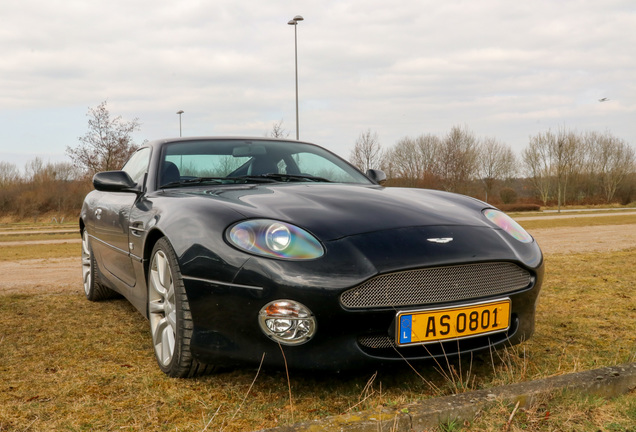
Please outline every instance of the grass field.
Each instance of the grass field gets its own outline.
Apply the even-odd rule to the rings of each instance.
[[[290,373],[289,384],[285,372],[253,368],[230,370],[197,379],[181,380],[166,378],[155,364],[147,322],[123,299],[97,303],[87,302],[79,291],[0,296],[0,430],[59,431],[105,430],[144,431],[254,430],[382,406],[399,409],[401,404],[449,394],[636,361],[636,297],[634,293],[636,249],[602,254],[551,255],[546,257],[546,277],[539,303],[536,334],[528,342],[505,350],[447,362],[414,365],[417,373],[407,366],[342,374]],[[634,393],[612,400],[567,394],[556,394],[516,413],[509,425],[513,407],[494,405],[468,424],[441,424],[439,430],[636,431],[636,397]],[[0,259],[24,259],[42,254],[45,248],[0,247]],[[55,257],[79,255],[79,244],[55,245]],[[609,217],[601,218],[608,223],[635,223]]]
[[[601,217],[595,217],[595,215],[578,216],[575,218],[570,218],[566,216],[555,216],[552,218],[547,218],[550,216],[545,216],[537,220],[526,220],[520,222],[524,228],[530,231],[534,229],[547,228],[570,227],[590,227],[604,225],[613,225],[636,224],[636,214],[625,215],[619,214],[613,214],[608,216],[604,215]]]
[[[0,241],[0,261],[16,261],[36,258],[47,259],[65,257],[79,257],[81,252],[81,244],[75,243],[44,244],[28,245],[3,246]],[[75,238],[79,238],[78,234]]]

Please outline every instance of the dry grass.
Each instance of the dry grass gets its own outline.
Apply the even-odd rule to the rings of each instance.
[[[52,240],[79,240],[80,238],[79,232],[67,233],[59,233],[55,232],[38,234],[7,234],[3,232],[0,232],[0,247],[3,242],[31,241]]]
[[[0,392],[0,430],[12,430],[31,426],[31,430],[192,430],[203,430],[206,424],[209,430],[248,430],[292,422],[285,371],[261,371],[241,410],[237,412],[256,374],[256,369],[242,369],[191,380],[170,379],[163,375],[155,365],[146,322],[124,299],[96,304],[85,301],[80,295],[64,294],[43,294],[38,296],[5,296],[0,304],[0,327],[6,329],[0,343],[0,373],[2,377]],[[371,391],[366,384],[368,375],[349,376],[297,374],[291,371],[291,382],[296,419],[300,420],[343,413],[358,402],[365,388],[377,395],[377,383]],[[426,394],[426,388],[409,375],[386,373],[384,398],[397,403],[406,401],[405,388],[418,395]],[[368,408],[370,404],[364,402],[358,409]]]
[[[93,430],[156,431],[251,430],[293,423],[286,371],[277,371],[242,368],[192,380],[176,380],[165,377],[155,364],[147,323],[124,299],[94,304],[86,301],[80,293],[40,293],[36,295],[7,295],[0,297],[0,430],[69,431]],[[636,249],[606,254],[553,255],[546,258],[546,279],[538,305],[537,332],[529,342],[504,350],[447,362],[432,362],[344,374],[310,374],[291,371],[289,384],[293,398],[293,420],[297,422],[382,406],[398,408],[402,404],[435,396],[636,361],[636,296],[632,293],[636,274]],[[582,430],[625,431],[635,429],[636,407],[634,393],[611,401],[566,394],[556,395],[529,408],[517,410],[508,426],[513,407],[494,406],[469,425],[445,425],[444,430]],[[79,256],[79,244],[59,245],[55,255]],[[0,258],[17,247],[0,247]],[[49,245],[36,251],[38,255],[53,247]]]
[[[563,216],[551,218],[544,218],[537,220],[532,220],[518,221],[525,229],[529,230],[543,228],[572,227],[611,225],[615,225],[636,224],[636,214],[629,215],[613,214],[609,216],[597,217],[591,215],[588,217],[571,217]]]
[[[6,216],[0,216],[0,231],[36,229],[40,230],[45,229],[78,229],[78,216],[76,215],[72,217],[65,217],[63,223],[59,223],[60,217],[58,216],[44,217],[39,218],[35,223],[31,218],[29,221],[16,222],[12,217],[4,215]],[[53,222],[54,217],[58,222]]]
[[[35,258],[48,259],[54,258],[77,257],[79,258],[81,250],[81,244],[77,243],[42,244],[11,246],[3,246],[0,241],[0,261],[17,261]]]
[[[0,261],[17,261],[36,258],[48,259],[53,258],[79,257],[81,247],[76,241],[80,239],[79,230],[76,224],[41,224],[19,223],[12,223],[10,224],[0,224]],[[50,240],[59,241],[59,243],[47,244],[33,244],[17,245],[8,243],[24,241],[30,242],[45,241]],[[57,230],[76,230],[76,233],[54,232]],[[49,233],[44,233],[32,234],[27,232],[33,232],[52,231]],[[66,240],[73,241],[68,243],[64,242]]]
[[[558,392],[534,403],[528,407],[515,410],[513,406],[498,403],[480,413],[472,422],[468,422],[460,429],[468,431],[504,431],[517,432],[521,431],[546,432],[587,432],[591,431],[606,432],[630,432],[636,430],[636,393],[629,394],[610,400],[600,397],[569,392]]]

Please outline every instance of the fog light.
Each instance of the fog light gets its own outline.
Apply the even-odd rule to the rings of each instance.
[[[308,308],[297,302],[290,300],[278,300],[267,304],[259,311],[259,323],[262,330],[269,338],[286,345],[297,345],[306,342],[314,336],[316,329],[316,324],[315,317]]]

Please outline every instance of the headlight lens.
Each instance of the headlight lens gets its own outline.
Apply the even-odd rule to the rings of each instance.
[[[269,303],[262,308],[259,313],[259,324],[263,332],[271,339],[282,344],[289,345],[299,345],[311,339],[315,333],[316,329],[316,321],[314,316],[310,310],[302,304],[292,300],[277,300]]]
[[[324,250],[319,241],[308,232],[296,226],[282,222],[263,219],[255,219],[241,222],[230,227],[227,232],[226,237],[231,244],[247,252],[258,255],[283,259],[298,260],[314,259],[324,255]]]
[[[493,209],[487,209],[482,212],[486,218],[517,240],[523,243],[529,243],[533,241],[532,236],[516,222],[510,217],[501,211]]]
[[[291,243],[292,235],[288,227],[281,223],[274,223],[269,226],[265,234],[266,243],[269,249],[277,252],[281,252],[287,249]]]

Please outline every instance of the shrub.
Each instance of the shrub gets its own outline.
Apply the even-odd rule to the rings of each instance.
[[[534,204],[503,204],[499,206],[499,209],[505,212],[521,212],[540,211],[541,208],[540,205]]]
[[[507,187],[501,189],[499,194],[502,202],[504,203],[502,204],[512,204],[516,202],[517,200],[517,194],[515,190],[511,188]]]

